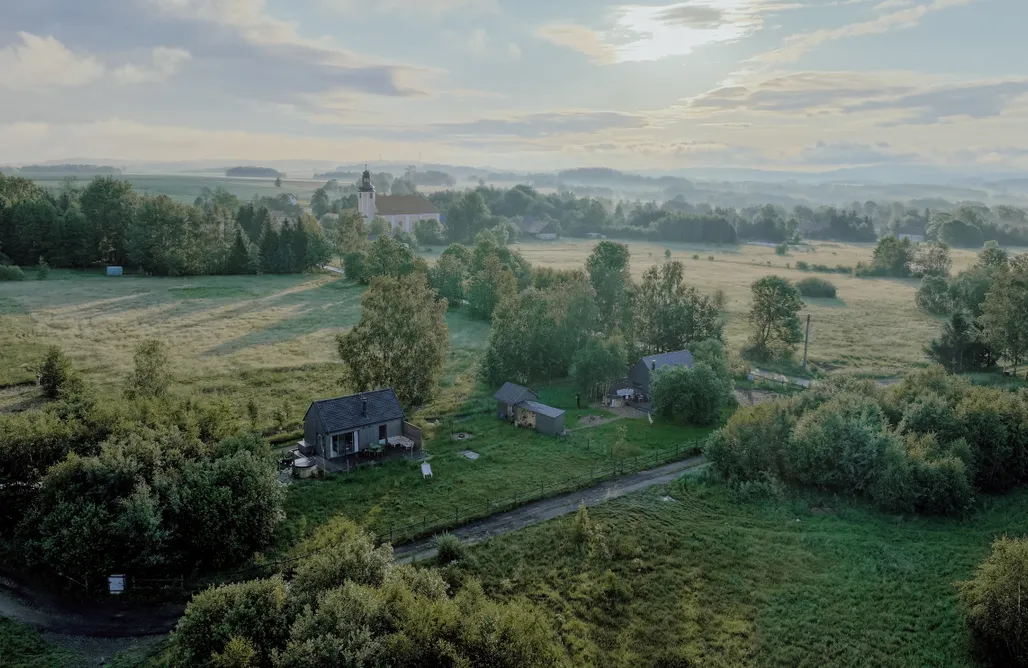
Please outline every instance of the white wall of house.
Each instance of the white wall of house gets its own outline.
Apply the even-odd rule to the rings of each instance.
[[[401,214],[399,215],[389,215],[383,216],[390,224],[394,231],[399,228],[408,233],[413,231],[414,224],[418,221],[431,219],[438,220],[438,214]]]

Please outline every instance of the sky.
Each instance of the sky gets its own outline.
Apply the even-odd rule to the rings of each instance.
[[[540,171],[580,166],[602,166],[631,170],[725,167],[818,171],[869,165],[926,165],[992,173],[1028,169],[1028,1],[1020,0],[479,0],[0,0],[0,164],[20,164],[78,157],[131,161],[245,160],[418,161]]]

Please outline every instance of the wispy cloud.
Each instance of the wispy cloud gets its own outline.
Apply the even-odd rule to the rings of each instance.
[[[911,3],[898,0],[886,0],[876,7],[885,11],[871,19],[841,26],[796,34],[789,37],[783,47],[765,52],[753,58],[751,62],[765,66],[776,66],[797,61],[805,54],[822,45],[837,40],[907,29],[917,26],[926,15],[954,7],[970,4],[979,0],[932,0],[925,2]]]

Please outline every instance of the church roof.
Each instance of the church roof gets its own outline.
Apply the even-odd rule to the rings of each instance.
[[[379,215],[411,215],[440,214],[439,210],[427,199],[419,195],[387,196],[380,195],[375,200],[375,206]]]

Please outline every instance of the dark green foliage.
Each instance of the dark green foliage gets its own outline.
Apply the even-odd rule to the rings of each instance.
[[[710,365],[701,361],[696,361],[691,369],[680,366],[667,367],[658,371],[651,384],[652,402],[655,413],[678,424],[690,424],[700,426],[712,425],[719,421],[725,409],[734,404],[734,393],[730,378],[726,378],[716,373]]]
[[[866,496],[884,511],[961,515],[972,505],[976,490],[990,492],[1005,491],[1028,480],[1028,397],[997,389],[971,388],[966,381],[946,375],[939,367],[913,373],[884,393],[872,383],[824,381],[787,402],[742,409],[715,436],[705,450],[715,469],[730,482],[749,483],[778,479],[791,483]]]
[[[446,565],[462,562],[467,556],[467,548],[454,534],[446,533],[436,539],[436,547],[437,553],[436,560],[439,565]]]
[[[494,314],[488,349],[480,369],[481,378],[490,384],[498,385],[508,380],[523,383],[552,378],[562,378],[568,375],[576,352],[583,347],[596,330],[597,317],[594,292],[586,277],[580,276],[578,281],[559,284],[545,290],[527,289],[500,303]]]
[[[425,404],[437,391],[450,343],[450,331],[445,320],[447,306],[428,285],[424,274],[416,273],[399,279],[384,277],[376,278],[361,299],[361,320],[355,327],[337,338],[339,354],[349,372],[347,380],[356,390],[365,391],[392,387],[405,407]]]
[[[239,275],[256,273],[258,262],[256,255],[256,250],[246,237],[241,227],[237,227],[234,240],[227,259],[225,273],[232,275]]]
[[[347,253],[343,257],[343,264],[346,277],[362,284],[369,284],[371,279],[367,272],[368,253],[363,250]]]
[[[36,266],[36,280],[45,280],[49,277],[50,269],[51,269],[50,265],[46,262],[42,256],[41,256]]]
[[[915,246],[909,239],[905,238],[901,240],[894,236],[888,236],[880,239],[874,251],[870,266],[859,264],[856,272],[858,276],[883,276],[903,278],[911,275],[911,265],[915,259]]]
[[[608,340],[600,338],[592,338],[574,354],[570,374],[578,390],[590,398],[601,398],[608,390],[610,383],[625,376],[628,366],[625,345],[619,340]]]
[[[286,588],[278,578],[220,587],[195,596],[171,638],[170,655],[178,664],[196,666],[225,665],[214,657],[252,654],[251,666],[270,668],[340,666],[462,666],[477,668],[568,665],[568,659],[547,619],[524,603],[498,604],[486,597],[477,581],[470,580],[451,596],[438,572],[394,564],[388,547],[372,550],[370,537],[355,529],[314,557],[315,567],[302,561],[292,586]]]
[[[711,339],[721,340],[723,336],[723,321],[721,309],[713,298],[702,294],[694,287],[686,285],[684,281],[684,267],[679,260],[648,268],[634,300],[633,334],[637,345],[648,355],[685,349],[693,342]]]
[[[50,399],[56,399],[60,396],[71,377],[72,372],[70,360],[57,345],[48,347],[40,364],[38,373],[39,383],[44,395]]]
[[[236,439],[209,447],[195,436],[174,428],[142,429],[104,442],[94,454],[71,455],[48,470],[18,529],[26,563],[45,564],[61,572],[73,572],[95,579],[115,571],[128,571],[136,574],[172,572],[207,566],[220,567],[240,561],[271,540],[280,517],[281,490],[266,444],[258,439]]]
[[[956,373],[985,370],[995,365],[996,359],[990,347],[983,341],[981,332],[968,318],[963,312],[955,312],[944,325],[939,339],[934,339],[925,349],[925,355],[934,362],[943,366],[949,371]]]
[[[469,309],[475,317],[487,321],[491,320],[498,305],[514,296],[517,291],[517,281],[510,269],[502,265],[496,256],[490,255],[485,260],[484,267],[469,278],[467,290],[467,298]]]
[[[396,278],[401,278],[416,272],[427,273],[427,264],[409,246],[398,241],[389,235],[380,235],[371,246],[367,254],[363,275],[364,280],[369,282],[376,277],[385,276]]]
[[[837,293],[835,285],[829,281],[823,279],[810,277],[803,279],[796,283],[796,286],[802,296],[810,298],[836,298]]]
[[[751,352],[760,359],[783,358],[791,355],[796,344],[804,340],[798,313],[803,306],[799,291],[786,279],[776,276],[768,276],[752,283],[753,301],[749,316],[749,321],[754,330],[751,339]]]
[[[997,666],[1028,666],[1028,611],[1023,604],[1023,594],[1028,588],[1028,539],[1004,537],[993,541],[991,554],[978,567],[972,579],[956,583],[967,626],[971,632],[982,656],[989,664]]]
[[[134,359],[135,368],[126,391],[127,396],[145,398],[160,398],[165,396],[171,380],[170,367],[166,346],[162,341],[151,339],[140,343],[136,349]]]
[[[255,668],[265,668],[273,666],[271,650],[284,645],[288,637],[289,623],[286,615],[287,589],[280,578],[271,578],[208,589],[194,596],[171,637],[172,653],[178,665],[199,666],[213,666],[212,655],[223,650],[232,638],[246,639],[256,651],[252,663]]]
[[[0,281],[20,281],[25,280],[25,274],[17,265],[0,265]]]
[[[445,243],[443,236],[443,229],[438,220],[432,219],[416,221],[414,225],[414,234],[419,244],[426,247],[431,246],[438,246]]]
[[[610,241],[601,241],[594,249],[586,262],[586,267],[592,286],[596,292],[600,318],[605,330],[609,332],[620,330],[625,331],[630,328],[632,309],[632,282],[630,270],[630,254],[626,245]],[[665,255],[670,258],[670,250]]]
[[[787,242],[783,242],[779,244],[775,247],[776,255],[780,256],[784,256],[788,255],[789,249],[789,245]]]
[[[915,302],[919,309],[934,315],[944,315],[950,313],[952,309],[952,302],[950,298],[950,289],[947,279],[941,276],[930,275],[924,277],[915,295]]]

